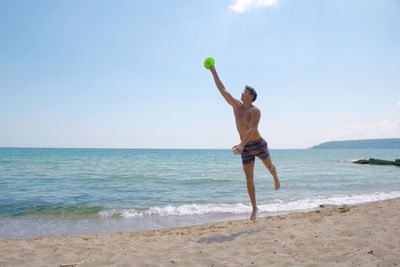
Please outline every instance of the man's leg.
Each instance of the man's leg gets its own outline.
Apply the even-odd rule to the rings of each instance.
[[[280,187],[280,183],[275,166],[272,164],[271,157],[269,156],[261,161],[263,162],[263,163],[270,172],[273,177],[275,186],[275,190],[278,190]]]
[[[246,176],[247,188],[249,196],[252,206],[252,213],[250,219],[254,221],[256,219],[257,209],[255,193],[254,178],[254,160],[249,163],[243,164],[243,169],[245,173]]]

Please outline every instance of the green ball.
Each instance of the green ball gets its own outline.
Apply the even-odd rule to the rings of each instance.
[[[213,58],[209,57],[210,58],[206,58],[204,62],[204,66],[206,69],[210,69],[214,66],[215,62],[215,60]]]

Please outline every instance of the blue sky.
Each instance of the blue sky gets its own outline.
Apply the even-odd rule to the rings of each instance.
[[[230,148],[239,142],[231,109],[219,94],[208,71],[203,68],[204,58],[214,56],[219,74],[227,89],[235,96],[239,98],[245,84],[254,86],[260,96],[254,104],[260,108],[262,113],[259,130],[272,148],[306,148],[324,141],[373,138],[400,137],[400,1],[394,0],[312,0],[294,0],[110,1],[11,1],[1,0],[0,8],[0,146],[59,147],[170,148]]]

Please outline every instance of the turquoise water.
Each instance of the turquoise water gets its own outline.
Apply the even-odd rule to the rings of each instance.
[[[0,148],[0,238],[23,238],[43,235],[144,229],[197,223],[224,219],[248,217],[250,207],[240,157],[233,155],[230,150],[108,149],[50,149],[28,148]],[[281,190],[273,191],[273,180],[260,161],[256,159],[255,174],[256,195],[261,216],[277,213],[313,209],[322,204],[351,204],[400,197],[400,167],[389,166],[360,165],[351,163],[352,159],[361,157],[387,159],[400,158],[400,149],[363,149],[355,150],[337,149],[305,149],[301,150],[272,150],[271,155],[281,181]]]

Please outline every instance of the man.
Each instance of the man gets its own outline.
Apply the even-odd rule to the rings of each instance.
[[[219,91],[224,98],[233,108],[237,129],[240,135],[241,143],[232,147],[234,154],[241,154],[244,173],[245,173],[247,182],[247,188],[252,207],[252,213],[250,219],[254,221],[256,219],[257,211],[254,182],[254,168],[255,156],[260,158],[273,177],[276,191],[280,188],[280,182],[278,178],[276,168],[272,163],[268,148],[267,143],[261,136],[258,130],[258,126],[261,114],[260,110],[252,104],[257,99],[257,92],[251,87],[246,85],[241,97],[241,101],[235,98],[226,90],[217,73],[216,69],[213,66],[210,70],[213,76],[216,85]]]

